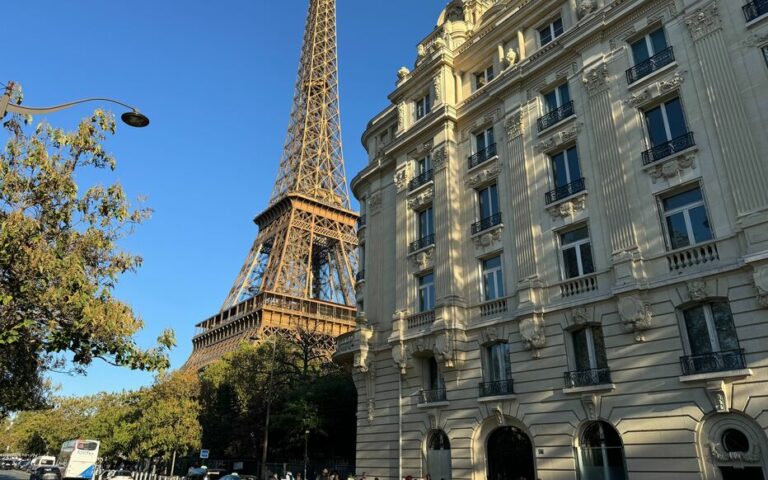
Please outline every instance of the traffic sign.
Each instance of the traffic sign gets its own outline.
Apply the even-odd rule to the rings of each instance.
[[[200,454],[200,458],[203,459],[208,459],[209,457],[209,450],[207,449],[201,449]]]

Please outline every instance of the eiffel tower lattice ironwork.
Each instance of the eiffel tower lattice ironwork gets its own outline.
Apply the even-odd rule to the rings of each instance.
[[[320,347],[331,354],[335,346],[334,338],[353,329],[355,325],[355,305],[354,276],[357,269],[357,246],[356,223],[359,215],[351,210],[343,162],[338,95],[338,79],[336,33],[336,0],[310,0],[298,75],[285,145],[274,189],[267,209],[256,217],[259,233],[219,313],[197,324],[192,353],[184,368],[199,369],[239,346],[241,342],[261,339],[269,335],[294,336],[310,332]]]

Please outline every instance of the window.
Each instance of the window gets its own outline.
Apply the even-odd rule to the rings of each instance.
[[[509,344],[505,343],[496,343],[486,347],[486,361],[485,378],[486,382],[493,382],[511,379],[511,367],[509,357]]]
[[[608,368],[602,331],[601,327],[597,326],[590,326],[573,332],[572,334],[574,357],[574,366],[577,371],[582,371],[598,369],[603,369]]]
[[[426,157],[419,159],[416,163],[417,170],[416,175],[423,175],[432,170],[432,165],[431,156],[427,155]]]
[[[415,101],[416,109],[416,120],[420,119],[430,112],[431,108],[430,95],[426,94],[425,96]]]
[[[587,425],[580,439],[578,450],[578,461],[581,479],[608,480],[625,480],[627,476],[625,466],[623,448],[619,435],[611,425],[603,421],[596,421]]]
[[[488,436],[486,446],[487,472],[485,478],[495,480],[510,480],[533,479],[537,478],[534,459],[534,449],[530,437],[519,428],[511,426],[500,426]]]
[[[560,246],[562,257],[563,274],[566,279],[573,278],[593,273],[594,267],[588,230],[587,225],[583,227],[565,232],[560,234]]]
[[[492,65],[479,72],[474,72],[475,88],[476,90],[481,88],[491,81],[494,77],[494,72]]]
[[[436,360],[434,357],[430,357],[426,360],[427,366],[426,390],[432,390],[432,391],[445,389],[445,385],[443,377],[438,367]]]
[[[430,236],[434,235],[433,212],[432,207],[429,207],[424,210],[418,212],[418,239],[424,239]]]
[[[544,101],[544,105],[546,112],[551,112],[570,102],[571,100],[569,92],[568,84],[564,83],[550,91],[543,94]]]
[[[550,157],[551,159],[552,171],[554,183],[556,188],[563,187],[582,178],[576,146],[566,149]]]
[[[428,446],[425,460],[424,471],[429,472],[433,479],[442,480],[452,480],[451,463],[451,448],[448,436],[441,430],[437,430],[432,432],[428,440]]]
[[[685,136],[688,131],[681,104],[679,98],[674,98],[652,109],[645,112],[646,125],[651,146],[656,147],[667,143],[674,139]]]
[[[481,261],[483,284],[483,294],[485,302],[504,297],[505,293],[501,254],[500,255]]]
[[[673,250],[686,247],[711,240],[713,236],[706,208],[700,187],[696,186],[685,191],[661,199],[664,215],[664,222],[669,248]]]
[[[767,66],[768,66],[768,46],[764,46],[761,50],[762,50],[765,61]]]
[[[683,358],[683,373],[687,374],[742,369],[746,367],[743,355],[740,349],[736,329],[733,323],[730,307],[727,302],[720,301],[703,304],[688,308],[683,311],[688,356]]]
[[[639,64],[658,54],[669,47],[668,46],[663,29],[660,28],[652,32],[637,40],[630,45],[634,62],[635,64]]]
[[[480,153],[484,152],[492,146],[495,146],[495,142],[494,137],[493,128],[491,127],[479,133],[475,134],[475,140],[476,152]]]
[[[480,220],[487,219],[500,212],[497,188],[497,184],[493,184],[477,191],[477,195]]]
[[[432,272],[418,277],[418,294],[419,312],[425,312],[434,310],[435,300],[434,275]]]
[[[538,29],[540,42],[540,46],[542,47],[548,44],[555,38],[561,35],[564,32],[562,18],[557,18],[553,22]]]

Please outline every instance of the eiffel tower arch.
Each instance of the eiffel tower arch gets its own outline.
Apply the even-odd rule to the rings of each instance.
[[[289,337],[310,332],[320,348],[331,354],[335,346],[335,337],[352,330],[355,325],[355,303],[354,280],[357,269],[357,247],[356,224],[359,215],[351,210],[343,162],[338,91],[335,0],[310,0],[296,85],[285,144],[274,188],[267,208],[255,218],[259,232],[219,313],[197,324],[193,341],[193,352],[183,368],[199,369],[238,347],[241,342],[261,339],[270,335]]]

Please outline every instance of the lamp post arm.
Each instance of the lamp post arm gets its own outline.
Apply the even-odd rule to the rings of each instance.
[[[78,100],[55,106],[49,107],[30,107],[18,105],[4,101],[0,101],[0,108],[4,103],[6,107],[5,110],[12,113],[36,115],[52,113],[66,109],[79,104],[91,102],[107,102],[117,104],[136,112],[139,112],[136,108],[116,100],[108,98],[102,98],[96,97],[94,98],[90,98]],[[0,110],[0,119],[7,111]],[[6,100],[4,97],[2,100]]]

